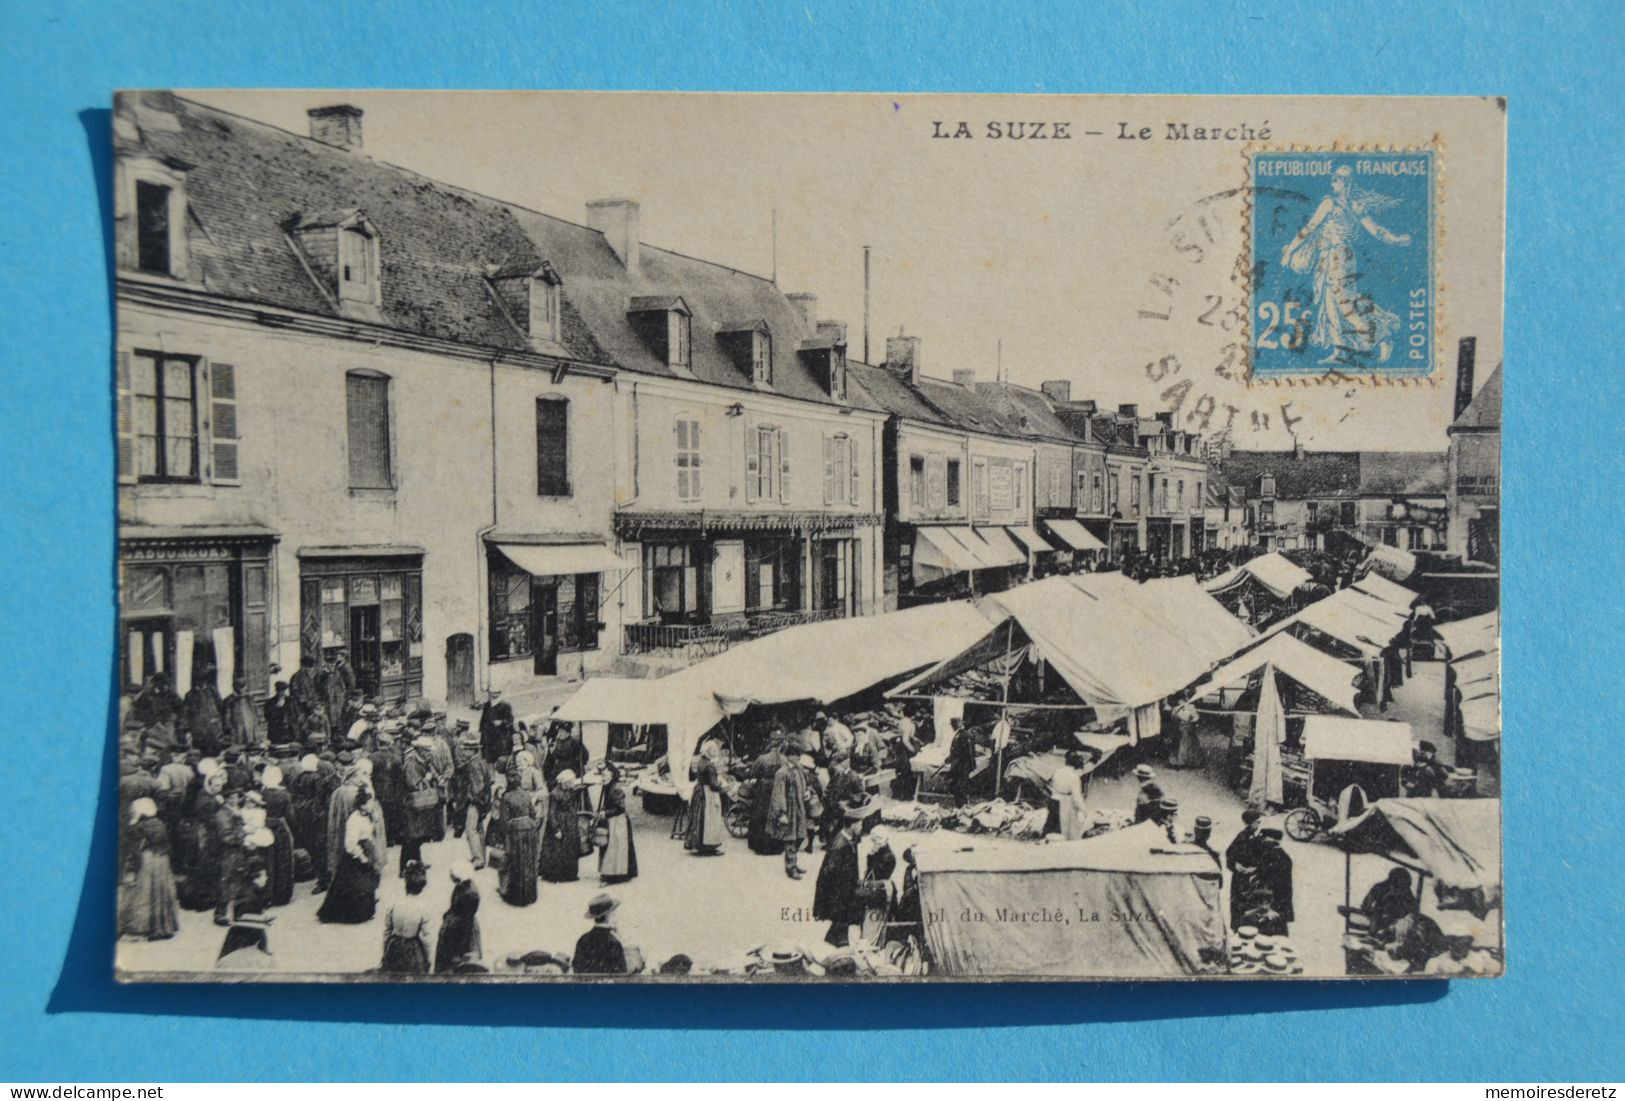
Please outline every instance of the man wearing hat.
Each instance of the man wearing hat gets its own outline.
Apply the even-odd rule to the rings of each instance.
[[[512,705],[502,699],[501,689],[492,688],[481,711],[479,726],[482,753],[487,761],[493,764],[512,753],[512,736],[514,728],[514,716]]]
[[[1134,818],[1135,824],[1151,819],[1163,795],[1162,791],[1153,781],[1155,773],[1151,766],[1142,763],[1134,768],[1134,776],[1140,786],[1137,794]]]
[[[379,716],[377,705],[366,703],[361,705],[357,717],[346,729],[345,740],[358,743],[369,753],[375,748]]]
[[[783,847],[770,829],[774,782],[779,772],[789,760],[784,750],[785,733],[782,727],[776,725],[770,730],[766,750],[752,763],[748,775],[751,784],[751,811],[748,844],[751,851],[760,855],[773,855],[783,852]]]
[[[1198,816],[1194,819],[1191,843],[1205,850],[1212,858],[1217,866],[1222,869],[1223,863],[1220,855],[1211,843],[1213,824],[1212,819],[1207,816]]]
[[[404,790],[400,866],[403,876],[407,866],[413,861],[422,862],[422,845],[433,837],[440,818],[441,798],[438,775],[435,771],[432,759],[432,738],[419,734],[404,753]]]
[[[265,728],[268,741],[274,745],[298,743],[301,732],[298,713],[289,692],[288,682],[279,680],[274,683],[273,694],[265,703]]]
[[[957,716],[950,719],[952,735],[947,756],[947,768],[950,788],[956,808],[965,806],[969,800],[971,779],[976,767],[976,747],[975,738],[971,728],[964,724],[963,719]]]
[[[801,845],[807,840],[809,790],[807,780],[807,770],[813,759],[809,756],[787,759],[774,776],[769,809],[768,836],[782,844],[786,876],[792,879],[801,879],[805,873],[799,868],[798,857]]]
[[[224,744],[224,730],[221,711],[221,701],[215,683],[215,669],[210,665],[199,670],[199,675],[184,699],[184,720],[191,744],[207,755],[216,755]]]
[[[614,918],[619,902],[606,894],[600,894],[590,901],[585,917],[593,923],[593,927],[576,941],[572,964],[573,973],[580,974],[624,975],[630,973],[626,950],[618,935]]]
[[[1412,797],[1434,797],[1442,794],[1448,775],[1448,770],[1437,758],[1437,747],[1431,741],[1421,740],[1413,753],[1413,763],[1403,771],[1402,780],[1407,794]]]
[[[301,728],[310,731],[313,720],[319,719],[321,728],[325,732],[329,731],[324,699],[319,685],[316,658],[308,653],[301,657],[300,667],[291,677],[289,683],[290,694]]]
[[[858,843],[866,824],[881,808],[866,792],[845,804],[842,811],[843,823],[826,850],[816,881],[813,908],[813,919],[832,923],[824,939],[834,947],[846,947],[849,942],[849,926],[862,922],[862,914],[858,899],[860,877]]]
[[[481,754],[479,733],[471,730],[466,720],[459,720],[457,725],[459,734],[458,743],[463,752],[463,760],[456,770],[454,787],[456,804],[459,809],[453,819],[457,824],[457,833],[466,840],[472,866],[477,869],[485,867],[484,825],[492,807],[495,772],[492,766]]]
[[[233,692],[222,704],[224,730],[226,744],[252,751],[262,746],[265,739],[256,703],[247,692],[247,677],[239,672],[232,677]]]
[[[1170,796],[1165,795],[1157,801],[1151,813],[1151,820],[1162,826],[1170,841],[1176,843],[1178,839],[1176,829],[1176,824],[1179,808],[1178,800]]]

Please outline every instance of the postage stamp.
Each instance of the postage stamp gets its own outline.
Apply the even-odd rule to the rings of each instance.
[[[1251,282],[1250,353],[1253,377],[1261,379],[1336,373],[1398,378],[1428,377],[1434,368],[1437,291],[1435,276],[1436,150],[1257,150],[1248,154],[1254,201],[1250,229]]]

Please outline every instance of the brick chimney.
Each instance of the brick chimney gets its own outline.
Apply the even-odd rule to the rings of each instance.
[[[1070,401],[1070,380],[1051,380],[1042,382],[1040,388],[1044,396],[1056,403],[1066,403]]]
[[[845,345],[847,341],[847,326],[843,320],[818,320],[815,328],[818,338],[827,339],[838,345]]]
[[[1459,419],[1471,401],[1473,395],[1476,351],[1476,337],[1464,337],[1459,342],[1453,419]]]
[[[818,326],[817,311],[818,298],[815,294],[803,292],[787,294],[786,298],[800,310],[804,323],[810,331],[816,331]]]
[[[1118,412],[1120,416],[1130,418],[1138,418],[1138,405],[1134,403],[1123,403],[1118,406]]]
[[[363,148],[362,110],[352,105],[341,104],[312,108],[307,111],[311,138],[332,146],[358,153]]]
[[[587,220],[590,227],[603,233],[608,243],[624,267],[632,273],[640,270],[640,206],[630,199],[605,199],[587,203]]]
[[[971,368],[960,368],[952,370],[952,380],[954,384],[974,391],[976,384],[976,370]]]
[[[920,375],[920,338],[916,336],[905,336],[901,330],[897,336],[889,336],[886,340],[886,367],[911,386],[917,386]]]

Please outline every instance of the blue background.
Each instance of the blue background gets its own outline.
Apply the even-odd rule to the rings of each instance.
[[[1375,350],[1356,355],[1351,373],[1370,373],[1387,377],[1439,373],[1447,380],[1453,378],[1453,362],[1432,362],[1436,295],[1434,262],[1433,193],[1437,176],[1432,154],[1364,152],[1317,154],[1261,153],[1252,158],[1255,193],[1251,225],[1253,270],[1252,367],[1259,375],[1323,375],[1334,367],[1320,363],[1330,349],[1309,342],[1316,309],[1313,260],[1301,275],[1281,262],[1283,250],[1305,226],[1323,200],[1331,196],[1331,173],[1345,166],[1353,171],[1353,187],[1399,201],[1392,209],[1369,212],[1372,222],[1396,235],[1410,235],[1408,246],[1387,245],[1358,227],[1352,246],[1357,265],[1351,293],[1396,316],[1389,360],[1382,361]],[[1357,161],[1391,162],[1422,159],[1428,162],[1425,175],[1364,175],[1358,169]],[[1409,339],[1411,292],[1418,287],[1425,292],[1422,343],[1413,348]],[[1264,175],[1266,162],[1328,165],[1323,175]],[[1267,302],[1282,312],[1288,300],[1302,305],[1307,321],[1289,326],[1281,312],[1270,318],[1262,313]],[[1301,329],[1305,342],[1292,349],[1282,343]]]
[[[62,1081],[287,1078],[904,1076],[941,1078],[1367,1078],[1568,1079],[1621,1075],[1621,871],[1618,583],[1622,301],[1619,295],[1624,21],[1619,3],[1381,5],[1359,2],[1135,7],[692,3],[676,6],[432,3],[10,3],[0,9],[0,90],[7,162],[0,213],[4,423],[0,438],[0,704],[6,721],[0,771],[1,950],[0,1077]],[[111,300],[97,182],[107,174],[105,110],[114,87],[212,85],[1082,92],[1487,93],[1510,96],[1505,513],[1506,807],[1511,975],[1497,982],[1395,984],[1034,986],[837,989],[660,989],[116,988],[111,984],[113,824],[109,815],[114,518],[108,366]]]

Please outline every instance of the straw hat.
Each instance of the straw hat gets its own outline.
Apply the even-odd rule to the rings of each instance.
[[[587,919],[597,922],[607,917],[619,907],[619,901],[606,894],[599,894],[590,901],[585,915]]]

